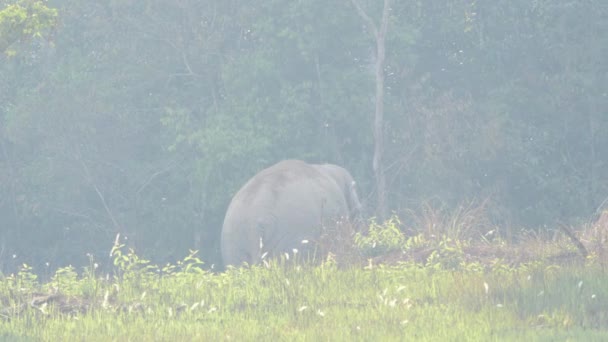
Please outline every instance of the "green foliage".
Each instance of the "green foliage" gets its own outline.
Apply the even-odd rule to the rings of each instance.
[[[38,276],[33,272],[33,268],[27,264],[23,264],[16,275],[11,275],[6,279],[13,284],[16,288],[20,289],[24,289],[24,291],[31,291],[36,289]]]
[[[444,236],[439,241],[437,248],[433,249],[426,262],[426,266],[434,268],[447,269],[457,269],[466,266],[465,258],[465,254],[463,250],[463,242],[459,241],[455,241],[449,238]]]
[[[405,248],[406,238],[400,228],[401,223],[398,216],[394,215],[389,218],[379,225],[374,218],[371,219],[366,233],[357,232],[354,238],[356,246],[360,249],[365,256],[371,257],[376,256]]]
[[[8,48],[14,43],[21,40],[27,40],[34,38],[42,37],[43,33],[55,27],[57,23],[58,14],[57,9],[47,7],[44,1],[20,0],[12,4],[7,4],[4,8],[0,10],[0,51],[10,56],[15,54],[16,51]],[[5,5],[1,1],[0,5]]]
[[[381,257],[393,254],[398,258],[408,254],[415,255],[421,251],[428,255],[417,261],[429,268],[454,270],[469,267],[478,266],[468,262],[465,249],[471,245],[471,239],[467,238],[469,230],[476,229],[479,222],[483,221],[483,217],[472,217],[481,212],[477,209],[471,211],[461,207],[449,215],[445,216],[439,216],[439,212],[426,205],[422,215],[418,217],[416,224],[417,230],[424,232],[408,237],[403,231],[404,227],[399,217],[395,214],[381,224],[372,219],[366,232],[357,232],[354,237],[354,243],[365,257]]]
[[[77,288],[78,282],[78,275],[76,271],[73,266],[67,266],[69,267],[64,267],[57,270],[49,283],[50,288],[53,288],[57,290],[70,295],[74,294]]]

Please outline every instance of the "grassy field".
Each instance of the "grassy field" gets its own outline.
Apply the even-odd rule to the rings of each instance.
[[[71,267],[60,269],[50,281],[40,284],[31,269],[25,265],[20,273],[0,278],[0,341],[178,341],[211,340],[380,341],[604,341],[608,339],[608,276],[600,249],[588,248],[586,259],[577,254],[577,248],[569,245],[567,239],[548,241],[533,239],[510,245],[499,240],[478,242],[451,238],[444,234],[440,238],[430,239],[423,234],[406,239],[395,227],[398,221],[378,225],[365,236],[357,236],[357,253],[364,256],[359,263],[338,262],[339,258],[331,258],[315,266],[298,265],[290,262],[269,262],[256,267],[233,269],[220,273],[212,273],[202,270],[200,261],[193,254],[176,264],[158,268],[119,245],[114,250],[115,274],[103,277],[96,273],[94,262],[80,275]]]

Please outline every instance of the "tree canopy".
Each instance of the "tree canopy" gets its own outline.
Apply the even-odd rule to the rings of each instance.
[[[159,261],[179,257],[196,248],[209,264],[218,262],[218,239],[226,204],[241,185],[260,169],[284,158],[341,164],[354,174],[370,216],[375,208],[374,138],[376,36],[351,1],[219,0],[142,1],[0,0],[0,270],[19,263],[64,265],[86,259],[86,253],[106,256],[118,231],[140,252]],[[433,198],[450,207],[472,199],[488,201],[489,214],[497,224],[529,228],[588,219],[608,196],[608,35],[608,7],[601,1],[535,1],[481,2],[469,0],[393,1],[388,12],[383,69],[383,165],[388,209],[400,213]],[[382,18],[382,1],[357,1],[374,21]]]

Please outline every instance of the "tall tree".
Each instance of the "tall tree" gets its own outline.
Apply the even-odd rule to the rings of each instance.
[[[381,219],[387,217],[386,188],[386,182],[384,164],[384,100],[385,78],[386,40],[391,0],[384,0],[379,26],[375,22],[361,6],[357,0],[351,0],[358,13],[372,31],[376,45],[374,62],[375,78],[375,106],[373,132],[374,140],[373,167],[376,182],[377,206],[377,214]]]

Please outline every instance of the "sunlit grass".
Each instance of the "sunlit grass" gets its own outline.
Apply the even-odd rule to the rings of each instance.
[[[0,340],[87,341],[281,340],[311,341],[326,340],[436,341],[541,340],[604,340],[608,333],[608,279],[602,260],[593,249],[585,260],[576,255],[568,260],[553,257],[565,248],[560,243],[531,239],[519,245],[509,245],[498,239],[493,242],[457,238],[453,233],[436,236],[422,234],[407,238],[399,235],[398,220],[394,219],[382,225],[376,224],[368,237],[358,236],[362,255],[375,256],[374,245],[383,247],[385,253],[396,252],[402,259],[383,264],[375,257],[362,264],[358,262],[349,265],[330,257],[324,263],[305,265],[289,260],[269,260],[258,266],[229,269],[221,273],[206,272],[194,252],[175,265],[155,266],[118,243],[112,251],[115,269],[112,275],[99,274],[93,259],[80,275],[71,267],[60,269],[47,283],[40,283],[31,268],[25,265],[20,272],[0,279]],[[452,229],[461,229],[459,224],[451,224]],[[459,217],[466,217],[466,213],[458,212]]]
[[[20,302],[28,308],[12,316],[6,312],[0,326],[0,337],[15,336],[46,340],[131,340],[136,341],[214,339],[250,340],[259,338],[285,340],[350,340],[355,339],[410,340],[483,340],[509,337],[513,339],[574,336],[599,337],[608,324],[608,276],[598,267],[574,268],[533,264],[495,272],[473,268],[456,271],[426,267],[409,263],[392,266],[340,269],[329,263],[314,267],[285,265],[273,262],[269,267],[236,268],[221,274],[213,274],[198,270],[178,271],[161,278],[152,273],[135,277],[141,281],[148,276],[157,278],[154,285],[140,286],[124,273],[122,279],[98,280],[99,296],[84,295],[86,278],[72,279],[73,284],[54,282],[55,290],[62,294],[68,288],[73,296],[89,302],[86,309],[60,312],[60,300],[41,307],[32,304],[31,293],[50,288],[45,284],[30,283],[31,288],[15,288],[6,284],[17,280],[8,278],[2,281],[3,309]]]

